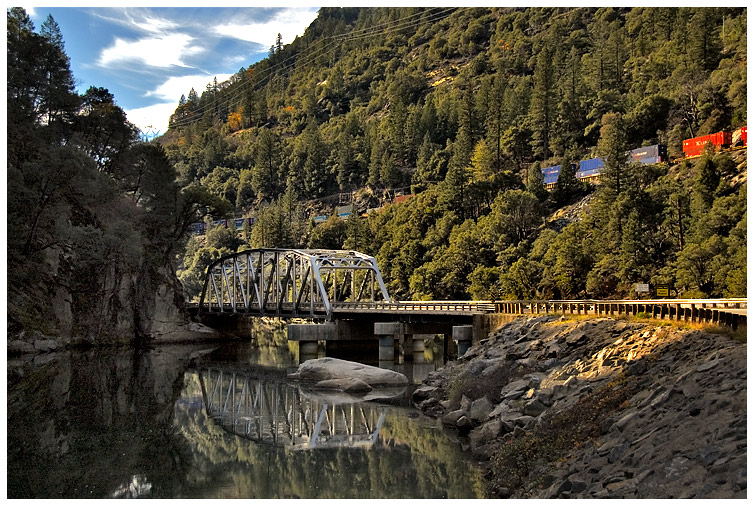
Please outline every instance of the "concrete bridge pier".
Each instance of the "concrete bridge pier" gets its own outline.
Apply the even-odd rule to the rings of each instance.
[[[453,340],[457,342],[457,346],[458,350],[457,357],[462,357],[471,346],[473,339],[473,325],[464,325],[462,326],[453,326],[452,335]]]
[[[303,362],[310,359],[316,359],[320,356],[318,355],[319,349],[319,345],[318,341],[299,341],[299,361]]]
[[[405,335],[405,327],[402,323],[396,322],[378,322],[374,324],[374,333],[378,338],[379,343],[378,358],[380,362],[393,362],[397,356],[400,357],[400,350],[396,353],[396,346],[400,347]]]
[[[288,324],[287,329],[288,340],[299,342],[300,361],[317,358],[319,350],[319,341],[325,342],[326,349],[353,349],[357,343],[374,342],[375,337],[371,326],[367,326],[357,321],[339,320],[334,322],[316,323]]]
[[[435,335],[431,334],[414,334],[412,337],[412,359],[415,364],[425,364],[425,340],[433,340]]]

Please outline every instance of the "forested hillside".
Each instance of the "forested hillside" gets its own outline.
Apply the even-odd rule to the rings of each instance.
[[[218,227],[189,242],[180,276],[190,297],[199,293],[204,267],[218,255],[251,246],[353,248],[376,256],[394,298],[558,298],[630,296],[635,283],[670,283],[683,296],[744,296],[746,291],[746,154],[712,153],[676,164],[635,165],[626,163],[627,149],[665,143],[672,160],[680,158],[683,139],[746,125],[746,9],[742,8],[323,8],[304,35],[287,46],[273,40],[268,59],[238,71],[229,81],[186,92],[171,119],[171,128],[160,140],[183,185],[198,184],[227,202],[227,216],[255,216],[254,226],[240,234]],[[540,167],[568,164],[599,155],[606,163],[601,185],[594,187],[564,175],[551,193],[543,190]],[[580,219],[566,223],[546,220],[553,212],[590,194],[592,199]],[[311,217],[332,214],[338,192],[351,192],[355,211],[347,221],[334,216],[316,226]],[[405,202],[384,206],[388,188],[412,194]]]

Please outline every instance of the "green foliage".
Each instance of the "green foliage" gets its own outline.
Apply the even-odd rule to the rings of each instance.
[[[183,189],[176,184],[177,174],[161,146],[137,143],[137,132],[108,90],[92,86],[81,96],[76,95],[60,29],[52,17],[47,18],[38,35],[23,9],[16,8],[8,10],[8,263],[9,297],[9,329],[36,329],[52,333],[68,333],[77,341],[93,343],[124,339],[117,332],[140,339],[140,321],[147,321],[137,303],[152,297],[155,283],[172,283],[162,274],[186,241],[189,225],[207,213],[223,212],[223,208],[203,188],[191,185]],[[61,301],[70,306],[70,312],[60,312]],[[60,323],[49,317],[62,315]]]
[[[690,168],[626,164],[627,149],[665,142],[672,157],[681,155],[682,139],[741,126],[746,120],[746,11],[742,8],[461,8],[430,21],[431,10],[382,8],[322,9],[303,37],[286,46],[274,44],[269,58],[242,70],[223,86],[210,85],[201,95],[192,89],[173,114],[171,131],[161,140],[184,185],[203,184],[211,195],[235,207],[237,216],[250,212],[258,219],[248,241],[254,246],[319,246],[358,248],[377,257],[392,295],[399,298],[482,297],[618,297],[630,295],[634,282],[674,283],[685,293],[744,295],[746,236],[740,233],[746,209],[736,165],[729,156],[707,156]],[[418,193],[411,201],[388,207],[366,219],[309,226],[308,219],[324,212],[322,207],[298,208],[295,214],[280,211],[287,190],[303,201],[368,188],[371,195],[410,185]],[[606,169],[583,222],[548,229],[543,218],[595,190],[576,181],[568,168],[572,162],[597,156],[602,157]],[[552,194],[543,190],[540,166],[560,164],[564,169]],[[340,45],[320,51],[328,37],[339,37]],[[375,197],[360,204],[359,214],[378,204]],[[694,268],[704,258],[710,274]],[[389,28],[365,37],[374,26]]]

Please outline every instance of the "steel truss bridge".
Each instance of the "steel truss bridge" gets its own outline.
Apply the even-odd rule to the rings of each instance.
[[[289,384],[282,380],[224,368],[207,367],[196,370],[201,388],[204,406],[208,417],[217,421],[225,430],[252,441],[282,446],[292,450],[345,447],[371,447],[376,443],[388,409],[384,406],[372,406],[361,403],[330,403],[316,396],[308,396],[296,385]]]
[[[335,306],[342,303],[373,304],[380,301],[389,303],[390,299],[375,258],[354,251],[326,250],[254,249],[222,257],[209,266],[199,305],[199,312],[220,312],[301,316],[332,316]]]
[[[746,322],[747,298],[732,299],[604,301],[592,300],[548,301],[395,301],[390,298],[375,258],[355,251],[311,249],[253,249],[225,256],[209,265],[199,304],[189,309],[194,313],[224,315],[262,315],[332,320],[337,319],[434,319],[470,321],[473,316],[495,313],[510,314],[534,314],[547,313],[597,315],[649,315],[655,318],[711,323],[733,327]]]
[[[475,314],[492,313],[496,305],[489,301],[395,301],[390,298],[375,258],[355,251],[311,249],[253,249],[225,256],[212,263],[208,268],[199,304],[188,309],[199,314],[258,315],[310,318],[331,320],[343,317],[355,318],[385,315],[424,315],[454,317],[470,317]]]

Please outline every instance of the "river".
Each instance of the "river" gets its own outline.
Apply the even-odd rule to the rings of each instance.
[[[463,456],[459,441],[436,421],[421,415],[409,402],[411,391],[439,362],[428,352],[430,364],[395,364],[414,384],[407,389],[377,390],[361,400],[333,393],[315,393],[287,380],[286,375],[297,368],[298,356],[286,346],[258,346],[271,341],[259,336],[251,341],[220,344],[158,346],[146,351],[115,349],[62,352],[8,361],[8,408],[7,493],[9,498],[478,498],[484,496],[483,473]]]

